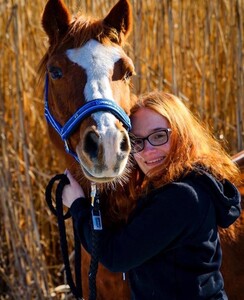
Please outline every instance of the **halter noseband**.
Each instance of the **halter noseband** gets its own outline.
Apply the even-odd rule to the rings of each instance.
[[[54,118],[50,112],[48,104],[48,76],[46,73],[45,86],[45,104],[44,111],[47,122],[51,124],[52,126],[57,132],[61,138],[64,142],[66,152],[70,154],[79,162],[79,159],[76,153],[70,149],[68,143],[68,139],[79,123],[87,117],[93,113],[99,111],[106,111],[110,112],[118,118],[129,132],[131,128],[131,123],[129,118],[125,111],[112,100],[107,99],[103,98],[99,99],[94,99],[86,103],[75,112],[72,116],[63,126],[58,122]]]

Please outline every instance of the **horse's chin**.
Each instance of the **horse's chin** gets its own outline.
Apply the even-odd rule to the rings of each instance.
[[[96,177],[91,174],[85,169],[82,167],[81,167],[85,177],[89,180],[96,183],[102,184],[112,182],[117,178],[115,177]]]

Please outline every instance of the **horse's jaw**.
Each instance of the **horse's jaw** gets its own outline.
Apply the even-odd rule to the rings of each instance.
[[[105,166],[96,165],[95,167],[91,168],[91,166],[86,164],[85,162],[80,159],[80,167],[84,176],[90,181],[101,184],[108,183],[115,183],[119,181],[125,181],[127,174],[129,170],[128,165],[129,167],[129,157],[126,157],[123,162],[124,163],[120,164],[119,168],[116,168],[116,171],[113,172]],[[89,171],[88,169],[89,166]]]
[[[128,162],[122,173],[116,176],[110,177],[100,177],[94,176],[88,171],[81,166],[81,170],[84,177],[90,182],[92,182],[103,188],[108,189],[115,189],[118,185],[120,186],[124,186],[124,184],[127,184],[129,180],[129,174],[131,170],[131,166],[132,166],[130,161],[128,161]]]
[[[87,171],[86,169],[81,166],[81,168],[85,177],[90,181],[96,183],[101,184],[113,182],[116,178],[117,177],[98,177],[94,176]]]

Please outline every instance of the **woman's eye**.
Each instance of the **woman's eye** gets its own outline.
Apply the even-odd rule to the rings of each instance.
[[[164,133],[159,133],[153,136],[154,140],[160,140],[165,138],[166,134]]]
[[[141,145],[142,141],[143,140],[137,139],[136,138],[133,142],[133,143],[135,146],[140,145]]]
[[[62,72],[61,68],[52,66],[48,68],[48,72],[50,73],[52,79],[58,79],[62,78],[63,75]]]

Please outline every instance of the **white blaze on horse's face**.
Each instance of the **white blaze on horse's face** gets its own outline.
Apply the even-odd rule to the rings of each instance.
[[[129,141],[127,132],[115,125],[119,123],[115,116],[110,113],[102,111],[104,112],[97,112],[92,114],[92,117],[96,124],[96,131],[97,137],[93,134],[91,139],[103,147],[102,152],[102,158],[91,155],[89,164],[87,161],[87,156],[83,158],[82,149],[85,147],[79,144],[78,145],[76,150],[82,166],[88,174],[88,176],[99,178],[114,178],[122,173],[126,165],[130,149],[130,145],[128,145],[127,149],[123,149],[125,139]],[[113,100],[113,92],[110,84],[114,68],[115,63],[125,56],[125,54],[121,48],[114,46],[105,46],[95,40],[89,40],[83,47],[67,50],[66,53],[69,59],[83,68],[87,76],[87,80],[84,91],[84,96],[86,101],[102,98]]]
[[[112,91],[110,86],[109,79],[113,70],[115,62],[121,58],[121,48],[112,46],[105,46],[98,42],[94,40],[89,40],[83,47],[74,49],[67,50],[67,55],[70,60],[76,63],[82,67],[86,72],[87,77],[87,81],[84,92],[85,97],[87,101],[100,98],[104,98],[113,99]]]

